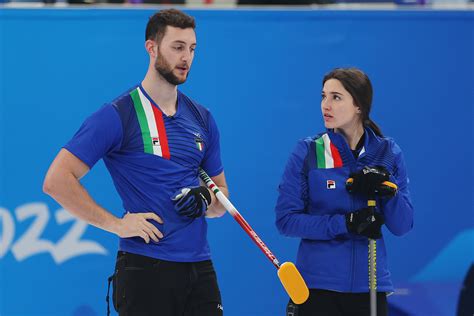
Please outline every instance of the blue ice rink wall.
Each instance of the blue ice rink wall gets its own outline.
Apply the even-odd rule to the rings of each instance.
[[[397,292],[389,298],[393,315],[454,315],[461,283],[474,257],[473,167],[474,45],[474,11],[431,11],[413,10],[393,11],[269,10],[189,10],[197,18],[198,48],[190,79],[181,89],[213,111],[221,131],[223,160],[233,202],[281,261],[295,261],[298,240],[281,237],[275,228],[273,209],[277,197],[276,189],[287,158],[298,139],[321,131],[323,127],[319,109],[321,82],[324,73],[337,66],[358,66],[370,74],[375,90],[373,116],[386,134],[394,137],[405,152],[415,213],[415,229],[404,237],[395,237],[385,230],[390,265]],[[143,47],[145,24],[154,9],[94,9],[0,9],[0,316],[22,315],[89,316],[105,314],[106,279],[113,271],[117,242],[116,237],[76,220],[42,192],[42,180],[52,159],[90,113],[143,78],[149,59]],[[209,238],[224,300],[225,316],[283,315],[287,299],[273,267],[230,216],[210,221]],[[110,178],[101,161],[82,182],[99,204],[119,215],[123,210]]]

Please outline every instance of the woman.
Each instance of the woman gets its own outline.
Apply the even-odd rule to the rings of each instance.
[[[408,232],[413,226],[413,210],[409,196],[407,175],[402,153],[398,145],[390,138],[383,136],[380,129],[369,117],[372,100],[372,85],[366,74],[355,68],[337,68],[323,78],[321,109],[326,131],[316,136],[299,141],[288,162],[279,187],[279,196],[276,207],[276,224],[281,234],[301,238],[297,259],[297,266],[310,289],[310,297],[306,303],[296,306],[290,301],[288,305],[288,316],[298,308],[297,316],[342,315],[369,315],[368,239],[376,239],[377,316],[388,315],[386,294],[394,291],[387,265],[385,245],[380,228],[384,223],[391,233],[400,236]],[[398,192],[393,196],[381,196],[387,180],[398,186]],[[372,216],[373,209],[366,208],[371,197],[375,197],[377,203],[374,216]],[[346,187],[347,178],[353,178],[352,186]]]

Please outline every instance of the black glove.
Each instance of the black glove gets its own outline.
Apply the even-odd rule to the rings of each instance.
[[[197,218],[203,215],[203,214],[208,208],[212,201],[211,196],[209,191],[206,187],[202,186],[194,187],[184,188],[176,192],[172,199],[174,201],[174,205],[175,209],[180,215],[185,216],[192,218]]]
[[[382,237],[381,228],[384,223],[385,223],[383,215],[377,212],[372,212],[372,210],[368,208],[364,208],[354,212],[349,213],[345,215],[346,221],[347,230],[352,233],[360,235],[365,236],[372,239],[379,239]]]
[[[350,178],[354,180],[351,182],[346,182],[346,189],[351,193],[361,194],[370,197],[375,197],[382,183],[389,180],[389,173],[384,167],[380,166],[371,167],[365,166],[363,169],[355,173],[350,174]]]

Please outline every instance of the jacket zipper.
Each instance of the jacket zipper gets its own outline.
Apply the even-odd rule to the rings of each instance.
[[[352,292],[354,287],[355,269],[356,258],[355,255],[355,241],[351,239],[352,247],[350,267],[351,273],[350,292]],[[350,173],[356,170],[358,165],[359,159],[359,157],[353,157],[352,151],[351,151],[349,146],[346,142],[342,142],[342,146],[343,146],[342,150],[344,150],[349,153],[350,157],[352,160],[350,169]],[[352,195],[350,195],[350,197],[351,207],[350,212],[355,211],[354,206],[354,199]]]
[[[354,270],[355,265],[355,243],[353,239],[351,241],[352,245],[351,260],[351,275],[350,292],[354,291],[353,290],[353,288],[355,269]],[[353,211],[354,205],[353,201],[353,197],[351,195],[351,212]]]
[[[351,262],[351,275],[350,292],[353,292],[354,287],[355,271],[356,260],[355,251],[355,242],[353,238],[351,241],[352,245]],[[358,162],[359,159],[351,156],[353,158],[355,158],[353,167],[352,167],[350,172],[354,172],[357,168]],[[351,212],[355,211],[354,203],[354,199],[353,195],[350,195],[351,207]],[[352,155],[352,152],[349,153]]]

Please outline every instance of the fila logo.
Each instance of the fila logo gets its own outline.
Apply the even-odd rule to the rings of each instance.
[[[335,189],[336,187],[336,182],[333,180],[327,180],[327,189]]]
[[[224,311],[223,310],[223,306],[221,304],[217,304],[217,309]]]
[[[154,138],[153,136],[152,141],[153,146],[160,146],[160,143],[159,138],[155,137]]]

